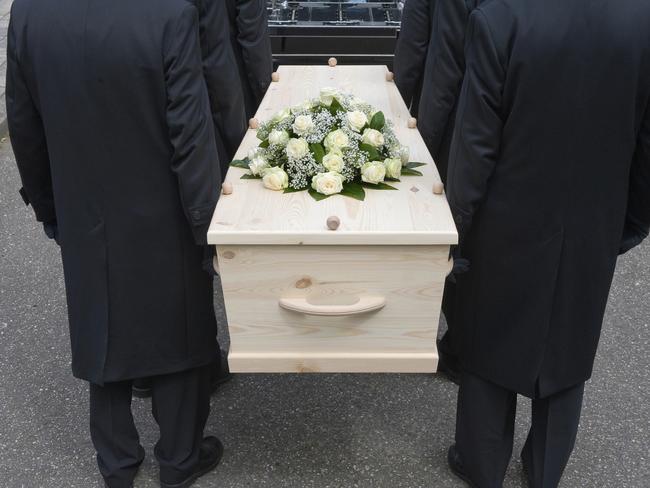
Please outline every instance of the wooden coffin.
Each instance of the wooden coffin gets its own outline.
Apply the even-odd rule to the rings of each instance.
[[[417,129],[411,128],[409,112],[384,66],[281,66],[255,117],[265,121],[280,110],[316,96],[324,86],[336,87],[366,99],[393,121],[400,141],[411,148],[411,161],[423,162],[423,177],[403,177],[396,191],[368,191],[364,202],[336,195],[318,203],[305,192],[285,194],[265,189],[259,180],[240,179],[246,170],[231,167],[226,180],[233,192],[220,198],[209,230],[208,243],[216,245],[218,266],[222,281],[231,343],[228,361],[233,372],[435,372],[438,360],[436,341],[444,282],[451,269],[448,250],[459,238],[444,194],[434,194],[433,188],[441,184],[437,170]],[[255,130],[249,130],[236,157],[243,158],[258,142]],[[333,216],[339,217],[340,228],[329,231],[327,221]]]

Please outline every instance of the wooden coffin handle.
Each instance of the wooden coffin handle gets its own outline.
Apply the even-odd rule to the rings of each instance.
[[[291,311],[308,315],[327,316],[346,316],[362,314],[382,309],[386,304],[386,298],[377,296],[365,296],[360,298],[356,303],[349,305],[316,305],[311,303],[305,298],[282,298],[279,302],[280,307],[285,309]]]

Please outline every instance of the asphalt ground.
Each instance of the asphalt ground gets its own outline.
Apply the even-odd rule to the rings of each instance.
[[[240,375],[213,396],[211,414],[206,431],[220,436],[227,449],[220,468],[200,480],[195,487],[368,488],[462,487],[446,466],[446,452],[454,433],[456,386],[435,375]],[[41,487],[85,488],[102,487],[89,437],[87,384],[71,377],[69,343],[61,259],[56,245],[45,238],[30,209],[24,206],[18,194],[19,178],[8,141],[0,145],[0,488]],[[587,384],[584,409],[576,449],[563,479],[562,488],[646,488],[650,486],[650,348],[650,245],[645,244],[620,260],[611,294],[593,379]],[[134,399],[133,407],[147,456],[136,482],[136,487],[157,487],[157,467],[152,452],[158,431],[147,400]],[[529,401],[522,398],[518,411],[515,453],[522,448],[529,419]],[[520,461],[515,456],[508,472],[505,487],[524,487]],[[225,323],[221,296],[214,297],[221,324]],[[227,343],[227,331],[222,327],[221,338]]]

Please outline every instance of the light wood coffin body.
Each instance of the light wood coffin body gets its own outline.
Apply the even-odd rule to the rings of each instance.
[[[440,177],[417,129],[408,128],[409,112],[384,66],[284,66],[279,69],[279,81],[272,83],[256,116],[263,122],[280,110],[317,96],[322,87],[330,86],[345,90],[367,100],[393,121],[399,141],[410,147],[411,161],[424,162],[423,177],[405,176],[395,185],[400,191],[367,191],[364,203],[341,195],[317,202],[305,192],[285,194],[264,189],[260,180],[241,180],[244,169],[230,168],[226,181],[232,185],[232,194],[221,196],[208,233],[208,241],[216,246],[231,340],[229,363],[233,372],[435,372],[438,363],[436,340],[444,282],[450,270],[449,248],[458,238],[445,196],[432,193]],[[242,158],[259,143],[254,130],[249,130],[236,157]],[[341,220],[337,231],[328,230],[327,219],[334,215]]]

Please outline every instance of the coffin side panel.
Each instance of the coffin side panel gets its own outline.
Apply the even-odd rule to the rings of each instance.
[[[217,250],[231,337],[230,367],[233,371],[282,372],[320,371],[325,372],[396,372],[435,371],[437,361],[436,341],[444,281],[450,269],[447,246],[219,246]],[[384,297],[387,304],[379,310],[355,315],[309,315],[281,308],[280,299],[303,299],[314,307],[353,308],[363,297]]]

